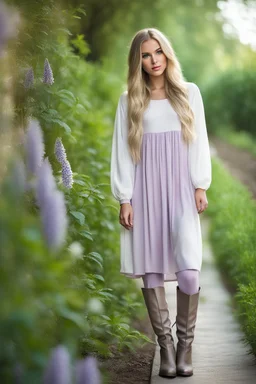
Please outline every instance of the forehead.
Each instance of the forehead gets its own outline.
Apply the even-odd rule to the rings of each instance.
[[[153,52],[160,47],[161,47],[158,41],[154,39],[149,39],[151,40],[144,41],[141,45],[141,51],[142,53],[146,52],[151,53],[149,52]]]

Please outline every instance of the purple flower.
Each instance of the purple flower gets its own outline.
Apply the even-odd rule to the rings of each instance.
[[[52,168],[49,162],[48,158],[45,158],[42,164],[38,170],[37,177],[36,193],[38,206],[42,208],[49,197],[57,188],[54,176],[53,175]]]
[[[30,67],[27,72],[25,77],[24,84],[24,88],[28,89],[32,87],[34,82],[34,74],[33,69],[34,68]]]
[[[48,158],[46,158],[38,170],[38,174],[36,188],[36,196],[38,205],[40,208],[40,213],[43,226],[43,231],[46,242],[49,248],[56,250],[62,246],[65,241],[68,224],[64,194],[57,189],[57,187]]]
[[[70,164],[68,160],[65,160],[62,164],[62,179],[63,183],[66,188],[72,188],[73,180],[73,176]]]
[[[66,155],[65,149],[61,140],[61,138],[57,138],[55,142],[55,153],[56,159],[57,159],[60,164],[61,162],[61,164],[67,160]]]
[[[46,194],[46,198],[43,205],[41,209],[41,217],[42,219],[44,236],[47,243],[48,247],[55,251],[59,249],[65,242],[68,224],[64,195],[61,191],[57,190],[53,190],[50,195]]]
[[[98,368],[97,361],[93,356],[88,356],[88,357],[84,359],[77,362],[76,369],[76,383],[79,384],[101,384],[101,377],[100,372]]]
[[[70,359],[69,354],[66,348],[62,346],[57,346],[52,352],[49,360],[47,365],[43,380],[43,384],[71,384],[71,374]]]
[[[40,126],[38,121],[33,119],[29,122],[29,126],[26,133],[25,144],[26,151],[27,157],[27,166],[30,172],[34,174],[36,174],[37,171],[42,162],[45,151],[44,148],[43,134]]]
[[[55,82],[54,81],[52,70],[50,65],[48,59],[45,59],[44,68],[43,83],[51,85]]]

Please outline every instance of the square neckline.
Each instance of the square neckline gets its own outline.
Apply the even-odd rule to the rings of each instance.
[[[158,101],[169,100],[166,98],[162,99],[150,99],[150,101]]]

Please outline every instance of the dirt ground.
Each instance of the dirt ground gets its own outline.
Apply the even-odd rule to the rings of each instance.
[[[153,359],[155,351],[155,344],[148,343],[142,347],[137,349],[135,353],[128,351],[122,354],[118,353],[111,349],[114,355],[113,357],[101,360],[100,364],[104,371],[108,372],[109,376],[108,384],[148,384],[150,381]],[[142,321],[132,324],[134,328],[147,335],[152,340],[154,340],[154,333],[148,317],[147,315]]]
[[[228,143],[223,141],[216,137],[211,137],[210,142],[216,149],[218,155],[232,175],[235,177],[248,187],[254,198],[256,198],[256,157],[249,153],[245,150],[235,147]]]

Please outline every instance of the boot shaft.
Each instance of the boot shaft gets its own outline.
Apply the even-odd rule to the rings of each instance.
[[[174,343],[171,331],[171,322],[169,317],[169,313],[168,304],[166,300],[165,291],[165,287],[157,287],[153,288],[141,288],[152,326],[157,337],[160,348],[160,364],[159,375],[165,377],[176,377],[176,356],[175,352]]]
[[[169,315],[168,303],[166,302],[165,288],[161,286],[160,287],[150,288],[141,288],[143,293],[144,299],[148,312],[151,323],[155,333],[158,338],[159,345],[168,338],[171,342],[173,340],[171,332],[171,321]]]
[[[192,295],[188,295],[183,292],[177,286],[177,314],[176,319],[177,335],[179,342],[183,344],[187,344],[187,345],[192,343],[194,338],[194,331],[196,323],[199,298],[200,288],[197,294]]]

